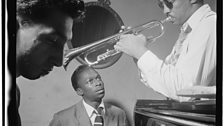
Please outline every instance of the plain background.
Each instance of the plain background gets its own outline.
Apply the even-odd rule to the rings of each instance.
[[[17,83],[21,91],[21,101],[19,110],[23,126],[48,126],[50,122],[53,117],[53,114],[74,104],[78,102],[82,98],[76,94],[72,87],[70,79],[71,75],[74,70],[80,63],[74,60],[69,64],[67,72],[62,67],[54,68],[52,72],[48,75],[37,80],[31,81],[21,77],[17,79]],[[137,69],[131,57],[123,54],[119,61],[112,66],[104,69],[99,69],[97,70],[101,75],[104,82],[106,93],[104,98],[106,101],[110,101],[124,108],[126,111],[129,118],[133,122],[133,112],[135,104],[137,99],[166,99],[164,96],[154,91],[140,82]],[[163,12],[157,5],[157,0],[110,0],[111,2],[110,7],[114,9],[120,16],[126,26],[135,26],[148,21],[153,20],[160,20],[165,18]],[[173,46],[178,36],[178,27],[168,23],[164,25],[165,27],[165,34],[149,47],[150,50],[156,54],[159,58],[163,59],[170,53]],[[205,0],[205,3],[208,3],[211,7],[213,11],[216,11],[216,0]],[[91,0],[84,0],[85,2],[89,2]],[[146,35],[148,33],[143,33]]]

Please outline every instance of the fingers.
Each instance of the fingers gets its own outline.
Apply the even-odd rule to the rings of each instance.
[[[121,39],[116,43],[123,43],[126,42],[124,43],[129,42],[144,41],[146,41],[146,37],[142,34],[135,35],[133,34],[124,34],[119,37]]]
[[[127,29],[131,29],[131,26],[128,26]]]
[[[118,43],[114,45],[114,49],[120,51],[121,51],[122,48],[121,47],[119,43]]]
[[[120,33],[126,30],[128,30],[132,28],[130,26],[126,27],[124,25],[122,26],[121,27],[121,28],[119,32]]]
[[[119,32],[120,33],[124,31],[125,30],[125,26],[121,26],[121,28]]]
[[[147,38],[142,34],[137,34],[139,35],[135,35],[141,38]]]
[[[135,36],[132,34],[122,34],[120,37],[120,41],[121,39],[130,38],[131,36]]]
[[[148,36],[147,38],[146,36],[146,41],[150,43],[153,43],[155,40],[153,36]]]

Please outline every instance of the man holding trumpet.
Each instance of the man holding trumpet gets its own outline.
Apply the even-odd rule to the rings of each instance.
[[[216,83],[216,13],[211,10],[208,4],[204,4],[204,0],[158,0],[158,4],[161,9],[163,9],[164,13],[165,14],[173,19],[171,22],[176,25],[181,26],[179,37],[171,53],[164,61],[160,59],[147,48],[147,43],[148,38],[141,34],[138,35],[130,34],[121,35],[119,41],[114,47],[116,49],[125,53],[137,60],[137,65],[140,70],[141,74],[141,79],[145,85],[150,87],[154,90],[172,99],[183,101],[190,99],[177,96],[177,92],[182,89],[190,88],[191,87],[204,86],[209,87],[207,86],[215,87]]]

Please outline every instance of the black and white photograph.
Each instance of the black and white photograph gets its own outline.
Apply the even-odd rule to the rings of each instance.
[[[218,37],[223,37],[217,34],[219,25],[217,20],[221,15],[217,15],[217,0],[15,0],[15,15],[9,15],[8,21],[9,41],[13,41],[15,46],[9,45],[9,52],[15,52],[15,69],[9,69],[11,76],[6,78],[7,86],[5,92],[7,99],[5,109],[6,109],[6,126],[214,126],[222,124],[222,115],[222,105],[222,77],[217,71],[217,64],[222,63],[217,61],[222,43]],[[10,26],[11,16],[15,17],[15,26]],[[216,101],[220,103],[218,108]],[[12,35],[10,31],[15,31]]]

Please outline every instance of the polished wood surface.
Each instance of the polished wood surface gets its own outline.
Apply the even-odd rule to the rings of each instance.
[[[204,100],[185,102],[180,102],[169,100],[137,100],[134,113],[135,123],[136,126],[188,126],[212,126],[216,124],[216,114],[215,116],[216,110],[216,100]]]

